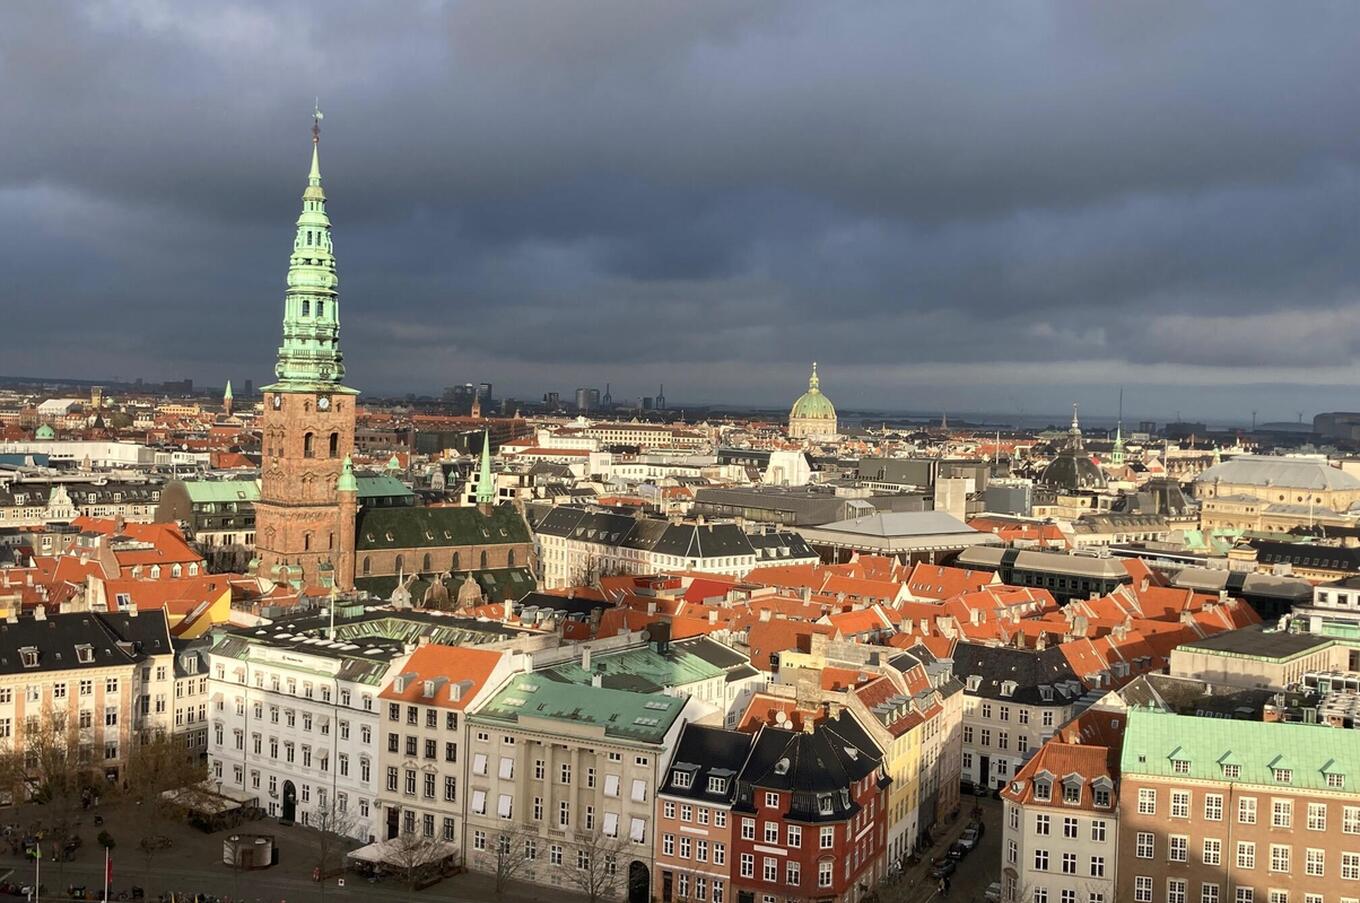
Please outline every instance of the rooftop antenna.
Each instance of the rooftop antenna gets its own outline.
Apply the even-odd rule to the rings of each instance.
[[[1256,429],[1257,419],[1257,411],[1253,409],[1252,414],[1252,430],[1254,433]]]

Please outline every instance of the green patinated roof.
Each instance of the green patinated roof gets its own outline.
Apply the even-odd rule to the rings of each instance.
[[[1205,718],[1139,710],[1131,710],[1125,734],[1120,768],[1124,775],[1146,775],[1188,780],[1225,781],[1222,764],[1240,765],[1240,777],[1231,780],[1236,783],[1304,790],[1327,791],[1325,774],[1360,775],[1360,744],[1351,730],[1317,725]],[[1285,785],[1274,780],[1272,767],[1292,768],[1292,781]],[[1189,763],[1189,773],[1175,773],[1172,763],[1173,750],[1178,758]]]
[[[35,432],[35,439],[42,440],[49,440],[55,438],[55,431],[49,424],[41,424]]]
[[[361,501],[366,498],[391,497],[414,498],[414,492],[397,478],[389,474],[356,474],[355,479],[357,483],[359,497]]]
[[[517,722],[522,716],[603,727],[606,736],[614,739],[646,743],[660,743],[684,707],[688,697],[674,697],[651,693],[638,693],[586,685],[559,683],[542,674],[518,675],[488,703],[472,720],[481,721]]]
[[[476,570],[471,571],[475,581],[482,591],[487,603],[503,602],[507,599],[517,600],[535,588],[536,582],[529,568],[525,567]],[[360,577],[355,579],[356,588],[367,591],[380,599],[388,599],[396,588],[398,577],[394,576]],[[444,582],[451,599],[456,599],[468,571],[456,571]],[[431,582],[430,576],[424,576],[412,582],[409,588],[413,599],[419,604]]]
[[[191,502],[195,504],[254,502],[258,500],[260,495],[259,484],[253,480],[190,480],[184,482],[186,491]]]
[[[809,390],[798,398],[793,405],[790,412],[790,419],[803,418],[823,419],[830,420],[835,419],[836,415],[834,406],[831,402],[820,390],[820,379],[814,362],[809,382]]]
[[[338,283],[331,231],[319,169],[319,128],[314,127],[311,164],[289,263],[282,334],[275,370],[278,382],[264,389],[276,392],[324,392],[354,394],[354,390],[341,386],[344,375],[343,356],[339,348]]]
[[[601,674],[604,687],[635,692],[658,692],[667,686],[680,686],[724,675],[725,670],[696,655],[682,644],[671,644],[667,653],[658,653],[651,645],[593,656],[591,673],[582,669],[579,659],[538,672],[549,679],[563,683],[589,685],[594,674]]]
[[[514,506],[504,505],[495,508],[486,516],[474,507],[446,507],[432,508],[410,507],[374,508],[361,511],[356,539],[358,551],[412,548],[531,543],[529,529]]]

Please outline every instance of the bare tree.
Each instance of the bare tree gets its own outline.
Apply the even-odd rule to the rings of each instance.
[[[536,853],[536,835],[520,829],[508,828],[497,833],[491,838],[493,859],[494,891],[498,899],[502,896],[509,882],[515,879],[528,863],[532,861],[531,850]]]
[[[187,747],[182,736],[157,731],[145,733],[134,738],[134,744],[128,754],[123,772],[122,791],[128,798],[149,809],[162,807],[166,790],[185,790],[181,797],[182,803],[194,803],[197,799],[193,791],[204,787],[209,778],[207,763]]]
[[[405,832],[387,842],[384,860],[394,868],[409,891],[416,890],[428,880],[438,875],[442,868],[441,863],[444,856],[444,844],[436,839],[413,832]]]
[[[598,832],[592,832],[576,843],[576,863],[565,863],[564,870],[568,881],[585,895],[591,903],[615,897],[621,887],[622,879],[619,870],[619,862],[623,857],[628,842],[622,837],[610,837]]]
[[[353,844],[352,834],[357,820],[346,810],[341,810],[328,794],[309,815],[308,824],[318,831],[314,870],[319,879],[320,898],[323,902],[327,877],[343,870],[346,855]]]

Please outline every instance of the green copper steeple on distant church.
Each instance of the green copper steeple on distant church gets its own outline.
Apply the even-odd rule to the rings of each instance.
[[[317,108],[314,112],[312,160],[289,266],[283,323],[283,342],[279,349],[275,370],[279,382],[267,389],[280,392],[297,391],[351,392],[340,385],[344,375],[343,357],[339,347],[338,281],[331,237],[331,225],[327,215],[319,168],[319,124],[322,114]]]
[[[479,506],[494,505],[496,501],[496,486],[492,477],[490,452],[489,447],[489,431],[484,431],[484,443],[480,460],[479,475],[476,487],[476,501]]]

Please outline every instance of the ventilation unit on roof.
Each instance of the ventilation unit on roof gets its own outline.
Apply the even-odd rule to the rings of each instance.
[[[787,774],[791,765],[789,758],[785,757],[778,760],[775,764],[773,770],[776,775],[783,775]]]

